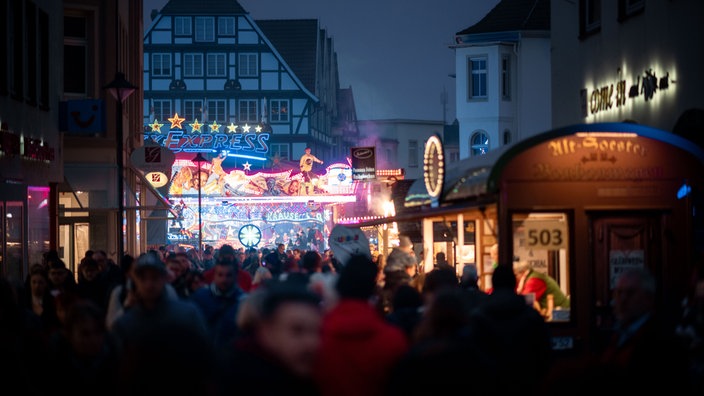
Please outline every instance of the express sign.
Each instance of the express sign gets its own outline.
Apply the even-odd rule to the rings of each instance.
[[[228,150],[262,154],[269,152],[268,142],[270,138],[270,134],[265,132],[251,133],[240,133],[230,134],[218,133],[214,134],[210,133],[203,133],[191,134],[176,130],[172,130],[167,134],[145,134],[145,140],[152,140],[176,153],[182,152],[213,151]]]

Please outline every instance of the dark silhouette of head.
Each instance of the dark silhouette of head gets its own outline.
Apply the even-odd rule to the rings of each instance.
[[[342,269],[336,284],[336,289],[340,298],[360,299],[363,300],[369,299],[374,293],[377,283],[378,267],[371,259],[363,255],[353,255]]]

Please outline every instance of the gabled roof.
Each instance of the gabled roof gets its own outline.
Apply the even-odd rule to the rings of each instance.
[[[254,20],[257,25],[300,80],[309,91],[315,92],[317,42],[318,36],[318,19],[291,19],[289,20]]]
[[[346,119],[346,116],[349,115],[356,121],[356,109],[354,99],[354,97],[351,86],[348,88],[341,88],[338,90],[337,99],[338,113],[341,118]]]
[[[247,14],[248,12],[235,0],[171,0],[159,11],[163,15],[194,15],[201,14],[212,15],[225,14],[229,15],[236,14]]]
[[[455,34],[462,35],[511,31],[542,30],[550,30],[550,0],[501,0],[485,17],[475,24]]]

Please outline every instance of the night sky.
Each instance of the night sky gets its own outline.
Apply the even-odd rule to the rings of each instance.
[[[455,118],[454,79],[447,75],[454,74],[454,51],[447,47],[453,42],[454,34],[476,23],[497,4],[497,0],[271,0],[239,0],[240,4],[249,12],[253,19],[300,19],[317,18],[333,40],[337,54],[341,88],[353,87],[358,119],[394,119],[445,120],[449,123]],[[161,9],[168,0],[144,0],[145,33],[150,24],[151,9]],[[447,104],[444,118],[441,98],[444,88],[447,92]]]

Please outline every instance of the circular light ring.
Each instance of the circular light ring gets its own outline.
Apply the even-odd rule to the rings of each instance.
[[[444,150],[439,135],[436,134],[430,137],[425,145],[424,158],[424,178],[425,186],[431,198],[438,198],[441,194],[443,189],[444,183],[445,164],[444,161]]]
[[[262,234],[260,229],[256,226],[252,224],[247,224],[240,228],[238,235],[239,240],[242,245],[248,248],[255,247],[261,242]]]

